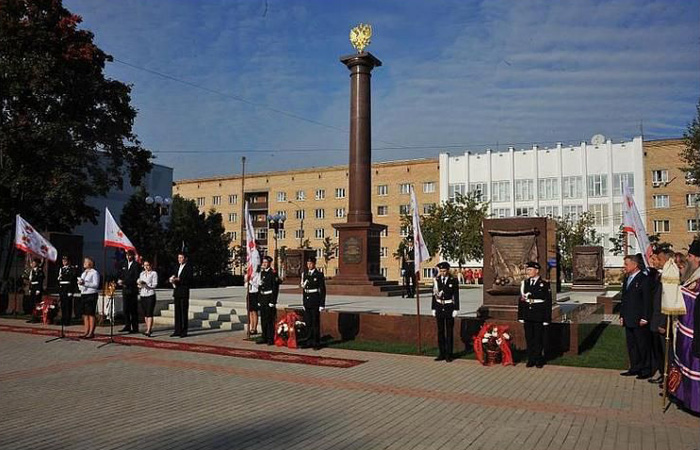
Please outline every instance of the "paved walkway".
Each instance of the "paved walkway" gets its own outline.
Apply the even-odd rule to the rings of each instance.
[[[98,350],[99,342],[81,340],[44,343],[46,336],[0,331],[0,398],[3,412],[0,433],[1,449],[280,449],[500,449],[694,449],[700,438],[700,420],[672,406],[663,414],[658,389],[645,381],[623,378],[615,371],[547,366],[540,370],[521,366],[484,368],[473,361],[459,360],[450,364],[434,362],[429,358],[336,350],[285,350],[290,353],[367,361],[348,368],[330,367],[135,346],[109,345]],[[268,351],[276,349],[247,342],[241,332],[200,332],[185,340],[168,338],[165,333],[152,339]],[[0,325],[25,326],[17,320],[0,319]]]

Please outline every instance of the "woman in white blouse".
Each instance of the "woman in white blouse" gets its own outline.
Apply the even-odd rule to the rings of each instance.
[[[150,261],[143,260],[143,270],[140,274],[138,282],[141,305],[144,312],[146,326],[146,330],[144,333],[147,337],[151,336],[154,312],[156,301],[156,295],[155,290],[158,284],[158,277],[157,272],[153,271]]]
[[[96,308],[100,283],[100,275],[94,268],[94,262],[92,258],[86,256],[83,263],[84,271],[78,279],[78,283],[81,294],[81,307],[85,333],[80,337],[89,339],[94,337],[95,328],[96,324],[95,320]]]

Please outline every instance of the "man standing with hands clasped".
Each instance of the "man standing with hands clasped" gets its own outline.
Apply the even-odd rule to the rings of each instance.
[[[123,299],[123,306],[125,318],[125,326],[119,332],[127,332],[130,334],[134,334],[138,332],[138,291],[139,293],[138,281],[141,269],[135,259],[135,252],[132,250],[126,250],[126,260],[121,268],[120,276],[118,280],[118,285],[122,287]]]
[[[175,317],[174,332],[170,337],[187,337],[188,331],[188,318],[189,306],[190,286],[192,282],[193,272],[191,265],[187,262],[187,256],[181,252],[178,255],[178,268],[176,274],[172,275],[169,280],[173,288],[173,295],[175,307]]]
[[[303,272],[301,285],[303,292],[303,304],[305,312],[305,321],[309,331],[309,341],[315,350],[320,350],[320,313],[325,307],[325,299],[326,295],[325,278],[323,273],[316,269],[316,258],[312,256],[306,261],[307,271]]]
[[[544,351],[544,341],[545,327],[551,323],[552,313],[552,304],[550,283],[539,276],[540,266],[538,262],[528,262],[525,269],[527,277],[521,284],[521,294],[518,304],[518,321],[524,325],[528,359],[526,367],[533,367],[542,368],[545,362]]]
[[[434,360],[439,361],[445,360],[450,363],[453,359],[453,336],[455,317],[459,309],[459,285],[458,280],[451,275],[449,270],[451,265],[447,262],[443,261],[437,265],[439,271],[438,275],[434,278],[432,304],[432,315],[436,317],[439,352],[439,356]]]
[[[274,330],[276,315],[276,307],[279,290],[279,279],[271,266],[273,258],[269,256],[265,256],[262,261],[260,273],[260,283],[258,295],[258,302],[260,306],[261,315],[262,337],[257,343],[262,344],[274,345]]]
[[[635,376],[639,379],[648,379],[651,375],[651,336],[649,323],[652,317],[653,307],[651,287],[648,276],[643,273],[644,264],[641,255],[629,255],[624,257],[624,270],[627,277],[623,280],[620,310],[620,324],[625,328],[630,367],[626,372],[621,373],[622,376]]]

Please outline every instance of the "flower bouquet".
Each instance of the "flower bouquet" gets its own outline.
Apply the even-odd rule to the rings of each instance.
[[[497,325],[489,323],[485,323],[482,327],[477,335],[473,337],[473,347],[478,361],[487,366],[498,364],[507,365],[513,365],[512,354],[509,343],[511,337],[508,332],[509,327],[505,325]]]

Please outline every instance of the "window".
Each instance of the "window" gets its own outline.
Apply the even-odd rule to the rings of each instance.
[[[668,170],[664,169],[660,170],[653,170],[652,173],[652,181],[654,185],[656,185],[669,182],[668,181]]]
[[[629,187],[631,193],[634,194],[634,173],[619,173],[617,174],[613,174],[613,195],[618,196],[624,195],[624,187],[627,186]]]
[[[399,185],[400,193],[403,195],[410,194],[411,190],[411,184],[409,183],[402,183]]]
[[[562,197],[565,199],[575,199],[582,198],[583,193],[582,188],[582,176],[571,176],[569,177],[562,177]]]
[[[543,178],[538,181],[539,187],[539,200],[554,200],[559,199],[559,184],[557,178]]]
[[[384,267],[381,267],[380,270],[381,277],[382,276],[386,278],[388,275],[388,268]]]
[[[229,200],[229,204],[237,204],[238,199],[238,195],[236,194],[231,194],[228,196]]]
[[[319,229],[315,229],[315,238],[318,239],[324,239],[325,237],[325,229],[323,228],[317,228]]]
[[[458,194],[459,195],[464,195],[465,193],[466,185],[463,183],[453,183],[455,184],[450,184],[448,188],[448,196],[449,200],[455,200]]]
[[[563,217],[570,216],[573,221],[577,220],[583,212],[583,205],[564,205],[562,212]]]
[[[473,182],[475,183],[470,183],[469,188],[469,193],[473,193],[478,201],[484,201],[482,202],[488,201],[488,186],[486,182]]]
[[[388,251],[388,247],[380,247],[380,258],[387,258],[389,253]]]
[[[333,254],[334,252],[334,256],[336,259],[339,258],[339,247],[336,246],[334,249]]]
[[[515,201],[526,201],[534,199],[534,180],[528,179],[523,179],[519,180],[516,180],[514,185],[515,189]]]
[[[317,189],[315,195],[315,199],[317,200],[321,200],[325,199],[325,189]]]
[[[324,219],[325,217],[325,209],[321,208],[317,208],[316,210],[315,208],[315,218],[318,219]]]
[[[385,205],[381,205],[377,207],[377,215],[380,216],[387,216],[388,214],[388,206]]]
[[[197,206],[200,207],[205,206],[205,197],[198,197],[196,200]]]
[[[399,211],[400,215],[403,215],[410,214],[410,205],[406,204],[402,205],[399,205]]]
[[[277,192],[276,199],[277,197],[277,202],[287,202],[287,196],[286,192]]]
[[[306,197],[305,196],[305,192],[302,190],[298,191],[296,191],[296,197],[295,197],[297,201],[304,201]]]
[[[232,241],[236,241],[237,239],[237,232],[233,231],[235,232],[230,232],[230,234]]]
[[[697,194],[686,194],[686,206],[689,207],[693,207],[700,206],[700,193],[695,193]]]
[[[609,223],[609,206],[606,202],[605,204],[593,204],[589,205],[589,212],[593,215],[594,221],[594,226],[607,226]]]
[[[267,235],[268,229],[266,228],[259,228],[255,230],[256,241],[257,240],[265,240],[267,239]]]
[[[298,239],[303,239],[304,237],[304,230],[298,229],[300,230],[295,230],[295,238]]]
[[[221,197],[220,195],[218,196],[213,196],[212,199],[212,205],[220,205],[221,203]]]
[[[316,249],[316,256],[317,260],[321,260],[323,257],[323,249],[319,248],[320,249]]]
[[[400,236],[403,237],[407,237],[409,234],[409,227],[407,226],[401,226],[400,229]]]
[[[345,208],[336,208],[335,211],[335,217],[338,218],[344,218],[345,216],[345,212],[346,212]]]
[[[669,195],[655,195],[653,196],[654,202],[654,208],[669,208],[670,204]]]
[[[305,217],[305,210],[296,210],[295,215],[297,220],[303,220]]]
[[[425,203],[427,204],[423,204],[423,214],[430,214],[435,210],[436,206],[436,204],[434,203]]]
[[[335,238],[339,238],[340,234],[338,229],[334,229],[334,236]]]
[[[238,218],[237,217],[237,213],[229,213],[228,217],[228,221],[231,222],[237,222]]]
[[[595,174],[593,175],[588,175],[588,197],[602,197],[607,195],[607,174]]]
[[[700,219],[688,219],[687,222],[687,228],[688,232],[699,232],[700,230]]]
[[[237,236],[236,232],[226,232],[226,236],[232,241],[235,241]]]
[[[346,192],[345,188],[336,188],[335,191],[335,198],[339,199],[344,198],[345,198],[346,194]]]
[[[277,237],[280,239],[285,239],[286,237],[286,230],[282,229],[279,229],[277,233]]]
[[[380,232],[380,237],[387,237],[389,233],[389,229],[388,228],[389,227],[385,228]]]
[[[692,172],[686,172],[685,175],[685,183],[689,185],[696,184],[696,180]]]
[[[511,216],[511,212],[510,208],[493,208],[492,215],[492,217],[497,218],[504,218],[509,217]]]
[[[423,185],[423,192],[426,193],[434,193],[436,189],[435,188],[435,182],[424,182]]]
[[[380,196],[384,196],[388,195],[388,185],[378,185],[377,188],[377,195]]]
[[[654,232],[657,233],[666,233],[670,232],[670,220],[654,220],[653,222],[654,228]]]
[[[614,203],[613,204],[613,213],[612,215],[613,225],[617,226],[618,225],[622,223],[623,215],[623,204],[620,202],[616,202]]]
[[[422,278],[425,279],[431,279],[433,276],[433,268],[431,267],[427,267],[429,268],[423,268],[423,273]]]
[[[282,210],[280,210],[276,212],[276,214],[285,218],[285,220],[287,216],[286,211]]]
[[[505,202],[510,201],[511,197],[511,192],[510,194],[511,186],[510,181],[505,180],[503,181],[498,181],[492,182],[492,187],[491,198],[493,202]]]
[[[559,210],[558,206],[540,206],[539,209],[538,213],[540,217],[549,217],[554,218],[559,217]]]
[[[516,207],[515,210],[515,215],[518,217],[530,217],[534,215],[534,209],[531,207]]]

